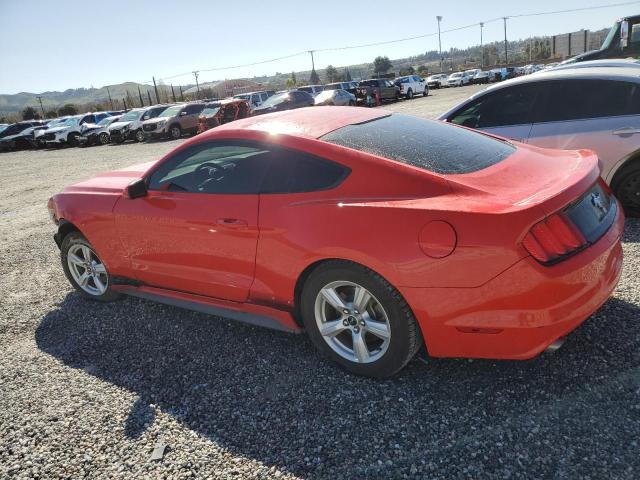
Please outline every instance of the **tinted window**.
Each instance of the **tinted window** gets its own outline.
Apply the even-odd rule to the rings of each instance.
[[[449,117],[449,122],[473,128],[486,128],[530,123],[532,119],[532,111],[541,85],[519,85],[501,89],[483,96]]]
[[[266,176],[262,189],[262,193],[294,193],[309,192],[329,189],[338,185],[348,174],[350,170],[338,164],[300,152],[282,149],[274,151],[271,157],[271,167]]]
[[[512,145],[481,134],[440,122],[424,120],[419,118],[400,114],[394,114],[365,123],[346,126],[322,136],[321,140],[351,148],[394,160],[437,173],[465,173],[480,170],[503,160],[516,150]]]
[[[216,143],[205,143],[179,152],[172,158],[164,163],[150,176],[149,189],[182,192],[218,194],[255,194],[259,193],[261,181],[269,163],[265,157],[268,151],[256,146],[242,144]]]
[[[619,81],[605,80],[569,80],[565,81],[549,82],[544,83],[546,99],[541,105],[535,118],[535,122],[546,122],[615,116],[640,113],[640,99],[639,84]]]
[[[195,104],[186,106],[184,111],[189,115],[200,113],[201,113],[204,108],[204,104]]]

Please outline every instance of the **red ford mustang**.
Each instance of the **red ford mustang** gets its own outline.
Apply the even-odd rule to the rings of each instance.
[[[113,300],[123,293],[295,333],[304,328],[317,348],[349,371],[375,377],[388,377],[402,368],[424,343],[430,356],[526,359],[557,345],[609,297],[619,278],[622,262],[620,239],[624,221],[619,204],[599,177],[598,160],[590,151],[554,151],[514,144],[467,129],[376,109],[316,107],[240,120],[192,138],[156,162],[103,174],[69,187],[49,200],[48,208],[58,228],[55,238],[61,250],[62,266],[70,282],[84,296],[98,300]]]

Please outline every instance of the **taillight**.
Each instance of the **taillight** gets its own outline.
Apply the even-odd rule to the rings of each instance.
[[[583,248],[588,243],[584,236],[572,222],[560,213],[557,213],[534,225],[526,235],[523,241],[523,245],[528,252],[537,260],[542,263],[552,263]]]

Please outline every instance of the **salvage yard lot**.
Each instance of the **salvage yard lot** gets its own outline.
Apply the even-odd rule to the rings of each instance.
[[[156,478],[160,477],[267,478],[638,478],[640,459],[640,220],[627,220],[623,246],[625,255],[622,279],[612,298],[577,330],[557,353],[525,362],[416,359],[391,381],[377,381],[348,375],[320,357],[307,338],[245,325],[132,298],[105,305],[80,299],[64,277],[45,204],[49,196],[69,184],[96,173],[158,158],[181,142],[168,142],[0,154],[0,292],[0,478],[63,477]],[[481,87],[434,90],[430,96],[385,106],[391,110],[434,118]],[[157,442],[169,445],[161,462],[148,461]]]

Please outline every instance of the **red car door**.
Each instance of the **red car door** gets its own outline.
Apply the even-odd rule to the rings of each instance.
[[[260,162],[261,149],[238,145],[202,142],[185,150],[180,151],[160,165],[148,178],[148,192],[146,196],[134,199],[121,198],[114,208],[116,228],[126,250],[136,279],[148,285],[240,302],[246,300],[253,281],[258,234],[258,192],[266,162]]]

